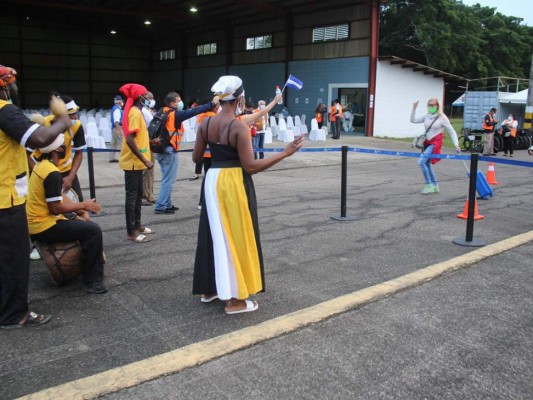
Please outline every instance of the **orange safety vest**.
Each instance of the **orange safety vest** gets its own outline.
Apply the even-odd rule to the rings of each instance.
[[[330,121],[332,122],[336,121],[336,114],[335,116],[336,110],[336,106],[334,105],[330,107]]]
[[[482,129],[486,130],[490,130],[490,131],[494,130],[494,126],[492,125],[487,125],[485,119],[484,120],[482,125]],[[488,113],[487,116],[488,116],[491,123],[495,122],[493,117],[492,114]]]
[[[516,137],[517,132],[517,128],[516,127],[514,128],[510,128],[510,133],[511,137]],[[507,123],[505,122],[508,122],[507,118],[502,124],[502,125]],[[500,134],[503,135],[503,128]]]
[[[168,130],[170,137],[170,141],[169,145],[173,147],[176,151],[180,150],[180,143],[182,139],[181,135],[177,133],[183,134],[184,130],[181,126],[176,133],[175,126],[175,116],[174,109],[170,107],[163,107],[163,112],[168,112],[168,117],[166,123],[166,129]]]

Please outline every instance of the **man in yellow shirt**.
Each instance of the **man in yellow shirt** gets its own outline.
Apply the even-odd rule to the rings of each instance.
[[[79,108],[73,99],[67,95],[57,94],[57,97],[61,98],[65,103],[70,120],[72,125],[64,132],[66,151],[65,157],[59,160],[58,168],[63,178],[63,192],[67,192],[71,188],[75,191],[80,201],[83,201],[83,196],[77,174],[83,159],[83,150],[86,146],[85,133],[82,124],[78,117]],[[55,123],[56,117],[52,114],[43,118],[45,126],[49,126]],[[38,149],[32,155],[31,164],[32,169],[37,158],[42,157]],[[75,155],[72,157],[72,152]]]
[[[25,147],[37,148],[46,146],[53,142],[61,132],[67,129],[71,123],[67,116],[61,116],[53,127],[43,127],[30,121],[16,105],[18,90],[16,83],[16,70],[0,65],[0,283],[0,328],[8,329],[41,325],[49,321],[51,316],[28,311],[29,260],[29,235],[25,207],[28,184],[28,166]]]
[[[64,135],[60,135],[51,145],[40,149],[41,155],[32,172],[29,182],[29,192],[27,206],[27,213],[29,230],[32,240],[44,243],[52,243],[78,241],[82,249],[82,261],[83,289],[90,293],[104,293],[108,290],[103,283],[103,267],[104,263],[103,250],[103,238],[101,228],[90,220],[88,212],[100,213],[100,206],[94,199],[75,203],[63,198],[63,178],[58,166],[59,160],[67,156]],[[65,213],[76,213],[80,219],[65,219]]]
[[[119,162],[120,167],[125,171],[126,209],[127,238],[137,243],[145,243],[151,240],[146,234],[154,233],[151,229],[141,225],[141,209],[143,193],[143,170],[152,169],[154,164],[151,159],[148,130],[141,110],[144,105],[149,106],[151,100],[144,97],[148,91],[144,86],[138,84],[130,83],[122,86],[119,90],[127,99],[124,111],[122,126],[125,140],[123,142]]]

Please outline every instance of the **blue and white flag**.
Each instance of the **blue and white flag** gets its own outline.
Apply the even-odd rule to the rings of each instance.
[[[303,87],[303,82],[291,75],[289,75],[289,77],[286,83],[286,86],[294,88],[298,90],[302,89]]]

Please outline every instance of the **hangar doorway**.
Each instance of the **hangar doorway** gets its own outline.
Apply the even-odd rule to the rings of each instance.
[[[342,128],[343,132],[364,136],[366,133],[367,107],[368,91],[368,84],[330,84],[328,107],[328,111],[332,100],[339,99],[342,106],[345,107],[344,112],[344,116],[342,124]]]

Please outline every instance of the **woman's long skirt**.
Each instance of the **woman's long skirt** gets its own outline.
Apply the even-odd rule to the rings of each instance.
[[[257,205],[254,186],[251,176],[245,173],[241,167],[217,168],[211,167],[205,177],[205,192],[200,219],[193,282],[193,294],[217,294],[221,300],[228,300],[232,298],[243,299],[264,290],[264,271],[257,216]]]

